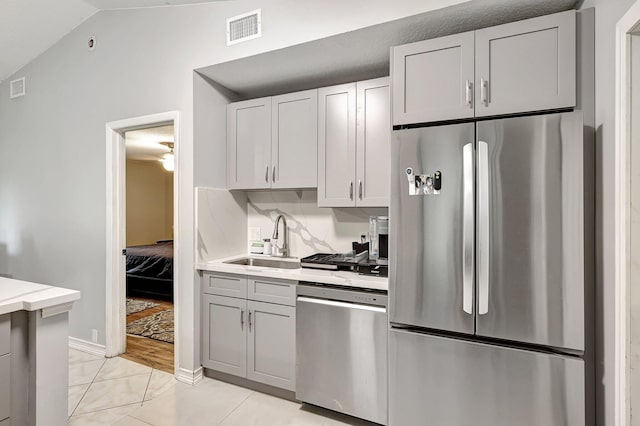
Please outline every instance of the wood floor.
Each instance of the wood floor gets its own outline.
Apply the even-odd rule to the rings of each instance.
[[[126,359],[163,371],[174,374],[174,345],[169,343],[143,337],[131,335],[127,335],[127,345],[126,352],[120,356]],[[136,313],[126,316],[127,324],[141,318],[164,310],[173,308],[173,304],[169,302],[149,299],[135,298],[139,300],[145,300],[161,304],[155,307]]]

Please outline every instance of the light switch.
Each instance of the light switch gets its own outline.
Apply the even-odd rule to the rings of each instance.
[[[249,230],[249,240],[252,241],[261,241],[261,228],[259,227],[250,227]]]

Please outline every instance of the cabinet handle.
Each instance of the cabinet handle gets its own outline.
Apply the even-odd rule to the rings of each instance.
[[[488,80],[483,79],[482,77],[480,81],[481,87],[481,101],[483,105],[488,106],[489,101],[488,100]]]
[[[359,192],[359,197],[362,201],[363,195],[363,185],[362,180],[358,180]]]
[[[244,310],[241,310],[240,321],[241,325],[241,329],[245,328],[244,327]]]
[[[252,323],[252,313],[249,309],[248,318],[248,325],[249,331],[251,331]]]
[[[350,199],[353,199],[353,181],[349,181],[349,195]]]
[[[473,108],[472,101],[472,90],[473,84],[470,80],[466,80],[466,84],[465,89],[466,89],[465,94],[466,104],[471,108]]]
[[[276,180],[276,167],[274,164],[272,174],[272,182],[275,182]]]
[[[269,176],[269,167],[267,164],[265,174],[265,181],[268,182]]]

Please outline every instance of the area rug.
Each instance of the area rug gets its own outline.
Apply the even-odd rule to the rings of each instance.
[[[129,334],[141,336],[174,344],[174,313],[173,309],[169,309],[141,318],[128,324],[125,331]]]
[[[157,303],[134,299],[126,298],[126,314],[129,315],[148,309],[159,306],[161,306]]]

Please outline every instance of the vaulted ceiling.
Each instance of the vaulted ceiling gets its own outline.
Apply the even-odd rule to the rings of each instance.
[[[56,1],[48,0],[0,0],[0,82],[4,80],[59,41],[64,36],[87,19],[100,10],[129,8],[152,7],[208,2],[218,0],[60,0]]]

